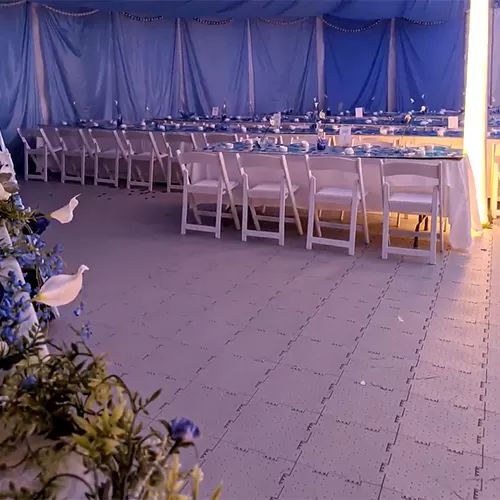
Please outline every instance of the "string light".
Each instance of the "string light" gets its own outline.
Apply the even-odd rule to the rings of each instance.
[[[286,20],[262,18],[258,18],[258,20],[267,24],[270,24],[280,26],[294,25],[302,22],[307,18],[304,17],[291,20]]]
[[[231,18],[223,19],[219,20],[211,19],[205,19],[197,17],[194,17],[193,20],[198,23],[212,26],[221,25],[225,25],[231,23],[233,19]]]
[[[42,6],[48,10],[58,14],[67,16],[72,17],[84,17],[93,15],[100,12],[96,9],[89,11],[80,13],[63,11],[55,8],[48,5],[42,4]]]
[[[445,23],[445,21],[424,21],[416,20],[408,18],[402,18],[406,21],[410,23],[419,25],[424,26],[428,26],[441,25]]]
[[[371,29],[377,25],[383,21],[379,19],[370,24],[364,26],[360,28],[356,28],[350,29],[335,25],[329,22],[323,17],[322,16],[322,20],[324,24],[338,31],[346,33],[357,33],[365,31]]]
[[[18,0],[16,1],[6,2],[2,2],[0,3],[0,7],[10,7],[19,5],[27,3],[27,0]]]
[[[153,22],[160,21],[164,19],[164,16],[139,16],[131,14],[127,12],[122,11],[120,14],[125,17],[132,20],[142,22],[149,22],[147,23]]]

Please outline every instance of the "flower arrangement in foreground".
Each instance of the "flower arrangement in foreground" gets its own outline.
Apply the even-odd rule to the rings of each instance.
[[[19,196],[1,187],[0,192],[0,226],[8,229],[11,241],[0,240],[0,380],[0,498],[24,499],[83,498],[102,500],[121,499],[196,500],[199,496],[203,473],[197,465],[187,471],[181,468],[180,453],[183,448],[192,447],[200,432],[194,423],[185,418],[158,422],[158,428],[143,428],[149,405],[160,395],[160,389],[148,397],[143,397],[130,389],[118,375],[108,373],[104,358],[93,353],[85,341],[90,332],[88,324],[74,329],[75,341],[60,345],[48,340],[48,328],[56,312],[54,308],[72,302],[80,292],[86,266],[81,266],[76,274],[64,276],[60,248],[47,250],[39,235],[48,226],[48,218],[24,208]],[[66,206],[50,215],[61,223],[71,222],[78,201],[76,197]],[[24,280],[11,271],[4,275],[8,262],[17,262],[21,267]],[[34,306],[37,321],[26,330],[27,313]],[[220,497],[220,485],[210,496],[214,500]],[[80,317],[81,306],[74,311]]]

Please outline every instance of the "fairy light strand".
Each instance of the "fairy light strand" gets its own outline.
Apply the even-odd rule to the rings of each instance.
[[[90,11],[78,13],[76,12],[69,12],[58,9],[48,5],[42,4],[43,7],[48,10],[61,15],[72,17],[84,17],[93,15],[98,13],[100,11],[96,9]]]
[[[383,21],[380,19],[377,20],[372,23],[369,24],[359,28],[354,28],[350,29],[335,25],[328,21],[323,17],[322,18],[323,23],[329,27],[334,29],[340,32],[349,33],[357,33],[369,30],[373,28]]]
[[[128,13],[129,12],[121,11],[120,14],[121,15],[129,19],[134,21],[150,23],[164,20],[165,19],[163,15],[155,16],[140,16]]]
[[[283,26],[294,25],[302,22],[307,19],[305,18],[307,17],[303,17],[291,20],[270,19],[266,18],[259,17],[258,20],[264,23],[279,26]]]
[[[198,23],[211,26],[224,25],[231,23],[233,20],[232,18],[222,19],[221,20],[209,19],[194,17],[193,20]]]
[[[8,8],[6,7],[11,7],[20,5],[28,3],[27,2],[27,0],[16,0],[18,1],[6,2],[0,2],[0,8],[3,7]]]

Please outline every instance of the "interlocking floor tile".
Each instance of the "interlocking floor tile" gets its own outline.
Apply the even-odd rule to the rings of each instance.
[[[249,327],[268,332],[279,333],[291,337],[297,334],[305,323],[308,317],[307,313],[275,308],[271,303],[259,311],[258,312],[249,324]]]
[[[176,340],[186,344],[206,349],[214,354],[218,352],[223,348],[224,344],[234,337],[238,331],[238,327],[222,321],[214,321],[195,318],[188,324],[177,332],[173,337]]]
[[[479,438],[482,434],[484,411],[479,408],[454,404],[444,401],[427,399],[418,395],[411,394],[404,406],[404,412],[400,424],[400,434],[412,437],[421,442],[442,445],[450,449],[460,452],[481,453],[481,447]]]
[[[336,382],[337,378],[332,376],[327,376],[319,374],[306,370],[302,370],[282,365],[278,365],[269,375],[269,377],[260,385],[256,394],[258,398],[273,402],[285,404],[294,408],[318,412],[322,409],[322,399],[328,395],[330,385]]]
[[[282,334],[262,331],[251,327],[247,327],[232,337],[223,348],[223,351],[249,358],[266,361],[277,362],[283,353],[288,347],[290,340],[288,336]]]
[[[294,460],[299,456],[299,443],[308,437],[308,426],[318,418],[317,414],[311,413],[306,410],[293,409],[289,407],[254,398],[241,409],[236,420],[229,425],[228,430],[223,439],[241,447],[256,450],[271,456]]]
[[[403,310],[391,303],[383,301],[370,318],[370,326],[377,326],[396,331],[414,333],[423,336],[423,331],[431,314],[426,311],[415,312],[409,309]]]
[[[365,323],[369,315],[377,304],[377,299],[365,300],[357,298],[343,296],[341,293],[336,291],[322,304],[317,314],[335,319],[344,319],[342,320],[352,319],[361,323]]]
[[[474,302],[483,302],[487,300],[489,289],[489,285],[461,283],[449,282],[445,282],[439,288],[439,298],[444,298],[469,301]]]
[[[399,357],[414,360],[418,359],[418,354],[422,346],[424,331],[414,330],[407,330],[405,323],[400,323],[402,326],[393,329],[376,324],[371,324],[363,331],[363,335],[359,341],[358,348],[364,350],[381,357]]]
[[[289,311],[294,312],[310,313],[320,305],[322,301],[321,295],[314,294],[304,291],[286,289],[279,292],[269,301],[269,306],[272,307]]]
[[[312,468],[299,463],[295,467],[291,474],[285,477],[283,489],[279,498],[285,500],[304,500],[308,499],[323,500],[330,500],[334,499],[343,500],[377,500],[380,487],[361,481],[351,481],[333,472],[321,472],[317,471]]]
[[[217,437],[221,437],[224,432],[227,425],[236,418],[238,408],[248,400],[249,396],[247,395],[230,392],[220,389],[208,386],[202,383],[196,381],[179,391],[166,407],[162,408],[157,418],[171,419],[176,418],[187,417],[194,421],[199,427],[201,432],[210,436]]]
[[[190,379],[194,378],[198,371],[207,365],[212,356],[209,351],[171,340],[168,344],[162,345],[157,348],[144,358],[144,365],[151,371],[155,373],[168,375],[183,379]]]
[[[231,294],[228,296],[215,302],[208,310],[196,315],[199,320],[210,321],[224,322],[238,328],[242,328],[247,325],[250,320],[256,315],[259,310],[260,306],[247,302],[233,300]]]
[[[484,446],[484,455],[488,457],[500,460],[500,414],[489,411],[486,411],[484,421],[484,435],[481,440]]]
[[[327,342],[319,341],[306,337],[300,337],[292,342],[287,351],[283,355],[281,361],[282,364],[296,367],[317,372],[324,374],[339,375],[343,364],[347,361],[347,356],[349,352],[348,348],[337,346]]]
[[[402,499],[450,499],[454,498],[471,499],[475,498],[474,491],[480,488],[480,481],[475,472],[481,465],[481,456],[456,452],[434,444],[424,444],[406,436],[398,435],[397,442],[391,449],[391,458],[385,469],[385,475],[384,488],[403,493]],[[398,496],[390,496],[383,493],[381,498],[394,500]]]
[[[485,457],[483,463],[483,467],[481,471],[482,485],[482,490],[479,498],[487,500],[500,500],[500,460],[492,459],[494,458]]]
[[[355,422],[366,427],[396,431],[398,418],[403,414],[403,402],[408,396],[408,389],[406,392],[384,387],[376,386],[372,382],[361,379],[355,381],[342,378],[334,388],[332,396],[326,401],[324,413],[342,421]]]
[[[362,326],[364,326],[362,322],[358,322],[352,319],[341,319],[328,317],[318,313],[309,320],[302,330],[301,337],[306,337],[320,341],[327,342],[340,346],[345,347],[351,350],[358,340],[361,335]]]
[[[221,388],[231,392],[246,394],[253,394],[259,382],[263,381],[266,377],[268,372],[274,367],[274,363],[264,361],[260,361],[235,355],[228,352],[223,352],[212,359],[208,365],[202,370],[198,374],[197,380],[209,386]]]
[[[413,367],[417,361],[411,359],[396,357],[389,355],[381,355],[365,349],[360,345],[350,357],[348,364],[343,368],[342,379],[358,382],[364,381],[368,384],[386,388],[390,388],[403,391],[407,391],[413,374]]]
[[[236,447],[230,443],[220,442],[214,450],[208,452],[204,459],[203,468],[205,479],[202,484],[204,493],[207,497],[220,481],[223,481],[223,498],[231,500],[267,499],[277,495],[281,489],[277,479],[291,471],[294,462],[287,461],[240,447]]]
[[[439,278],[410,278],[407,276],[397,275],[390,284],[389,290],[417,295],[421,295],[434,296],[438,288]]]
[[[389,459],[388,445],[395,439],[395,433],[377,430],[371,430],[353,423],[340,422],[330,415],[323,415],[317,425],[313,427],[310,438],[301,446],[302,452],[297,464],[303,464],[325,473],[332,472],[343,476],[351,481],[363,481],[380,484],[383,478],[382,465]],[[336,449],[336,453],[332,453],[332,449]]]

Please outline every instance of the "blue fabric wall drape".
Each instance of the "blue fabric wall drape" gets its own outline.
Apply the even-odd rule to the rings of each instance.
[[[171,19],[149,23],[146,28],[144,24],[116,14],[113,19],[113,34],[114,58],[116,69],[116,94],[120,110],[125,120],[134,122],[155,117],[164,117],[173,113],[177,114],[179,107],[179,79],[178,60],[175,56],[176,52],[176,21]]]
[[[491,67],[490,69],[491,73],[491,88],[490,103],[494,106],[500,106],[500,0],[497,0],[496,7],[493,12],[492,54]]]
[[[53,123],[78,119],[111,119],[114,113],[115,85],[115,75],[113,47],[112,13],[99,13],[91,16],[73,17],[55,14],[44,8],[39,8],[41,42],[46,78],[46,91],[50,117],[49,121]]]
[[[232,115],[239,115],[248,114],[249,107],[248,80],[248,52],[246,23],[242,21],[234,21],[226,24],[216,25],[205,24],[194,21],[181,21],[184,98],[183,109],[201,114],[207,114],[211,112],[212,107],[217,106],[221,109],[225,101],[227,105],[227,112]]]
[[[465,19],[461,17],[439,24],[427,26],[404,20],[396,19],[396,103],[399,110],[419,109],[422,104],[427,105],[430,109],[439,110],[440,108],[459,109],[464,106],[464,81]],[[414,99],[415,103],[411,103],[410,99]]]
[[[387,71],[390,35],[390,21],[381,21],[376,24],[327,18],[327,22],[336,27],[324,26],[326,93],[328,97],[328,103],[333,112],[343,109],[352,109],[358,105],[372,111],[387,109]],[[362,31],[341,31],[358,29]]]
[[[288,24],[274,24],[260,20],[251,20],[251,32],[253,64],[255,83],[255,111],[259,113],[292,109],[296,112],[303,112],[311,109],[313,99],[318,92],[316,42],[315,18],[308,18],[298,23]]]
[[[33,44],[31,33],[31,9],[27,4],[14,7],[0,8],[0,37],[2,41],[1,47],[0,92],[0,129],[7,143],[11,143],[16,136],[16,127],[29,127],[37,125],[40,119],[40,111],[34,61]]]

